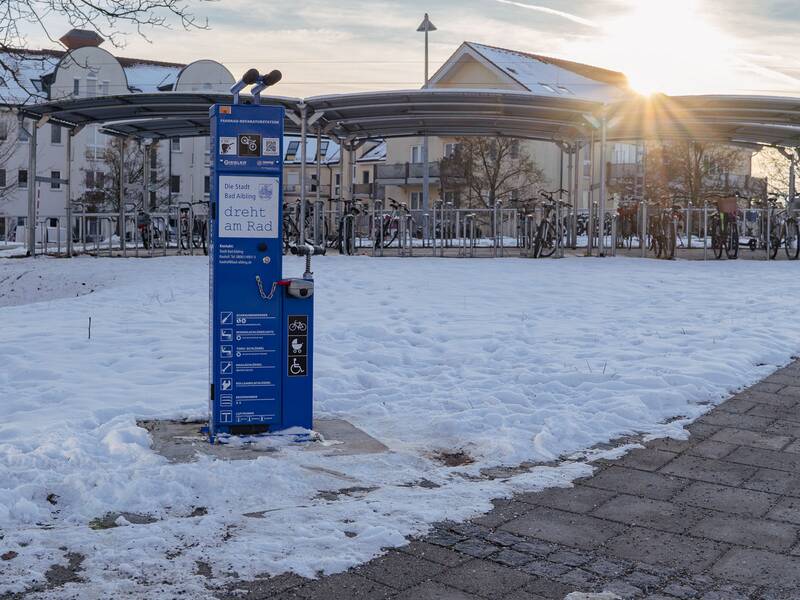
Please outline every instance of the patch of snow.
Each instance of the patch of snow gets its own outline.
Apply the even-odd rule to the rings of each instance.
[[[304,451],[304,444],[276,442],[274,451],[255,460],[225,461],[206,456],[191,464],[172,464],[152,451],[148,434],[135,423],[142,418],[204,418],[207,408],[207,261],[202,256],[144,259],[0,260],[0,278],[25,274],[1,313],[3,325],[0,380],[4,408],[0,431],[0,550],[19,552],[18,558],[0,563],[0,593],[19,592],[42,581],[49,565],[65,562],[65,551],[84,554],[84,582],[37,596],[43,598],[124,596],[150,599],[156,594],[208,597],[205,578],[197,574],[196,561],[207,562],[219,579],[234,571],[244,578],[290,570],[308,576],[341,571],[366,560],[445,519],[462,520],[491,508],[491,498],[562,485],[593,472],[590,463],[568,460],[505,478],[481,478],[484,467],[553,461],[624,435],[684,436],[683,426],[740,387],[758,381],[800,351],[800,329],[791,300],[800,291],[794,262],[649,261],[638,259],[491,260],[393,259],[330,256],[316,260],[315,407],[317,416],[344,418],[390,447],[386,454],[330,456]],[[88,523],[108,514],[142,515],[156,522],[95,530]],[[475,461],[460,467],[445,467],[433,457],[442,452],[464,452]],[[286,276],[302,273],[303,260],[287,257]],[[87,283],[94,293],[75,296],[77,282]],[[424,478],[435,486],[413,485]]]

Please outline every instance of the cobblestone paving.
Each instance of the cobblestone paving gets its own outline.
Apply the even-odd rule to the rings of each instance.
[[[575,487],[521,494],[511,499],[495,501],[494,510],[467,523],[442,523],[429,535],[348,572],[311,581],[289,575],[246,583],[230,598],[323,599],[473,600],[484,599],[526,600],[561,599],[572,591],[612,591],[622,598],[730,600],[741,599],[798,600],[800,592],[800,362],[795,362],[750,388],[740,392],[688,427],[692,434],[688,441],[656,440],[616,461],[603,461],[592,477],[576,481]]]

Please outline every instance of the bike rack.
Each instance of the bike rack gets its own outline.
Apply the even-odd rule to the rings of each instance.
[[[372,256],[384,256],[384,237],[383,226],[384,222],[383,215],[383,200],[377,199],[373,202],[372,213],[372,233],[371,238],[373,243]]]
[[[523,243],[521,255],[529,258],[533,258],[533,241],[537,227],[536,215],[532,213],[529,213],[525,215],[523,223]]]
[[[348,214],[343,217],[342,224],[342,235],[343,239],[341,245],[344,255],[354,255],[356,246],[355,241],[355,214]]]
[[[610,254],[613,258],[617,253],[617,247],[618,239],[617,241],[618,225],[618,214],[612,214],[611,221],[611,243]]]

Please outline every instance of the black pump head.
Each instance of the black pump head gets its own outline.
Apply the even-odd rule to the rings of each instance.
[[[278,83],[282,78],[282,72],[276,69],[267,74],[262,76],[261,79],[262,84],[266,87],[269,87]]]
[[[247,85],[251,85],[255,83],[259,80],[259,72],[255,68],[251,68],[245,72],[241,79],[242,82]]]

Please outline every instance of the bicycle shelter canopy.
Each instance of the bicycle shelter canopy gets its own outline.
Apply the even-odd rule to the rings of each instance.
[[[652,96],[608,104],[568,97],[552,97],[506,90],[426,89],[341,94],[320,96],[303,99],[277,96],[262,97],[262,103],[282,105],[287,111],[286,131],[293,134],[301,130],[299,118],[320,115],[317,124],[324,134],[346,139],[367,139],[418,136],[496,135],[559,142],[587,141],[605,124],[608,141],[648,139],[679,139],[800,148],[800,99],[762,96]],[[208,108],[215,103],[232,103],[232,96],[225,94],[164,92],[160,93],[100,97],[58,101],[20,108],[23,115],[38,120],[45,119],[72,129],[90,124],[101,124],[105,133],[119,136],[154,139],[205,136],[209,131]]]

